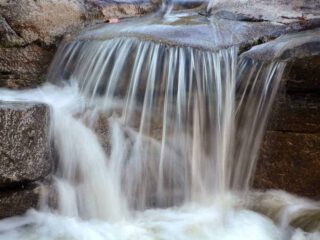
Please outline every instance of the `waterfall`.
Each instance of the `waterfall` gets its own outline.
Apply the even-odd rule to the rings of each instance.
[[[250,189],[250,181],[255,168],[257,156],[271,107],[280,86],[282,76],[286,63],[281,61],[257,61],[245,56],[238,56],[238,48],[234,46],[217,49],[174,44],[133,36],[121,36],[122,27],[118,30],[112,27],[114,37],[106,36],[105,30],[97,29],[95,37],[87,33],[63,43],[58,50],[48,75],[48,83],[38,89],[16,92],[1,90],[1,100],[43,101],[52,107],[52,138],[58,157],[58,164],[53,180],[54,191],[57,195],[58,203],[53,209],[47,206],[40,211],[30,211],[23,217],[0,221],[0,239],[49,239],[80,239],[249,239],[265,240],[286,239],[306,239],[302,232],[279,228],[265,217],[243,208],[240,195],[245,195]],[[314,234],[309,239],[315,239],[320,235]]]

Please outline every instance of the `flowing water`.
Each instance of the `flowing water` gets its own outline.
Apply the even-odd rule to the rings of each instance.
[[[300,240],[304,239],[315,240],[320,238],[318,233],[307,233],[289,226],[289,217],[278,226],[267,217],[245,208],[251,180],[269,112],[279,88],[286,63],[278,61],[264,62],[238,57],[237,47],[212,50],[207,48],[174,45],[133,37],[105,37],[105,31],[98,29],[94,38],[86,33],[61,45],[52,65],[47,83],[38,89],[21,91],[0,90],[2,101],[35,101],[47,103],[51,108],[51,123],[52,139],[59,158],[53,181],[54,191],[57,195],[57,207],[49,206],[50,199],[45,199],[41,211],[30,210],[25,216],[6,219],[0,222],[0,239],[182,239],[205,239]],[[314,202],[299,206],[295,211],[311,206],[316,208]]]

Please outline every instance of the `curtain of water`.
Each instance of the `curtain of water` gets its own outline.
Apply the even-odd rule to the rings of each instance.
[[[79,41],[68,43],[61,47],[54,63],[49,78],[53,81],[57,79],[77,83],[81,91],[89,101],[83,119],[89,127],[99,133],[99,138],[104,144],[109,171],[119,189],[116,196],[123,195],[130,207],[141,209],[176,205],[185,202],[206,202],[225,195],[232,189],[241,190],[248,189],[249,181],[255,165],[255,161],[270,106],[277,91],[284,63],[258,63],[245,59],[240,62],[237,78],[237,51],[235,47],[214,52],[184,47],[167,46],[148,42],[120,38],[106,41]],[[77,182],[78,178],[69,167],[77,170],[78,166],[63,166],[64,172],[57,177],[68,182]],[[76,198],[83,199],[86,191],[76,193]],[[93,213],[99,209],[98,205],[92,211],[94,217],[100,214]],[[83,175],[83,179],[92,177]],[[79,203],[79,209],[84,204]]]

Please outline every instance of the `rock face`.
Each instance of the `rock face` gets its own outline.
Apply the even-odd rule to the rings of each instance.
[[[50,148],[49,129],[49,111],[47,106],[42,104],[26,103],[18,103],[0,102],[0,140],[1,144],[0,149],[0,188],[7,187],[22,183],[35,181],[48,175],[51,170]]]
[[[115,18],[141,15],[154,10],[158,5],[146,0],[131,1],[115,0],[52,0],[40,1],[28,0],[22,1],[4,0],[0,2],[0,87],[21,88],[30,87],[34,87],[44,82],[49,65],[60,41],[62,37],[79,31],[88,25],[104,21],[108,18]]]
[[[317,50],[320,46],[320,40],[310,39],[316,46],[314,51],[309,51],[305,44],[295,46],[282,52],[293,53],[285,56],[294,56],[294,58],[285,58],[289,61],[285,78],[284,76],[285,87],[276,100],[271,116],[268,128],[261,151],[254,183],[254,186],[259,189],[282,189],[298,195],[316,199],[320,199],[320,188],[319,190],[320,176],[319,172],[320,166],[320,93],[319,89],[320,63],[319,59],[320,54]],[[318,37],[320,33],[318,29],[316,32]]]
[[[12,88],[27,87],[34,87],[40,84],[45,80],[46,72],[50,64],[51,59],[53,56],[53,51],[47,50],[35,44],[31,44],[22,47],[0,48],[0,87],[8,87]]]
[[[0,199],[0,219],[2,218],[24,213],[27,209],[38,207],[40,199],[40,185],[45,182],[52,170],[52,162],[50,150],[49,121],[49,109],[45,104],[32,103],[0,102]]]
[[[21,187],[13,189],[5,190],[1,190],[0,195],[0,219],[14,216],[24,214],[28,209],[33,208],[37,209],[40,205],[41,199],[41,184],[37,182],[38,183],[32,183],[25,187]]]

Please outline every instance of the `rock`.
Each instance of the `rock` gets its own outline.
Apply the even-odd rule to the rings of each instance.
[[[156,3],[155,5],[152,1],[146,0],[134,0],[136,1],[128,0],[86,0],[93,5],[94,9],[102,14],[106,19],[113,18],[121,18],[131,16],[139,16],[155,11],[158,7]]]
[[[258,189],[281,189],[298,195],[316,199],[320,199],[320,191],[319,187],[320,177],[319,171],[320,167],[320,133],[303,133],[287,132],[267,131],[261,150],[254,181],[254,187]]]
[[[274,131],[294,132],[301,133],[320,133],[320,94],[312,93],[288,93],[283,96],[279,96],[276,100],[276,102],[270,117],[268,129]]]
[[[288,34],[280,37],[273,41],[268,42],[254,47],[248,51],[242,54],[242,57],[245,57],[259,61],[271,61],[275,60],[288,61],[293,61],[298,59],[302,59],[315,56],[320,56],[320,28],[317,29],[295,33]]]
[[[122,17],[141,15],[155,10],[155,6],[152,2],[145,0],[130,1],[128,0],[51,0],[41,1],[28,0],[24,1],[2,1],[0,4],[0,13],[6,20],[11,27],[17,34],[23,38],[26,43],[31,43],[37,41],[41,42],[46,45],[54,44],[60,38],[67,33],[79,31],[86,25],[95,20],[103,20],[103,17],[107,18]]]
[[[265,215],[274,221],[275,223],[282,224],[286,222],[295,228],[299,228],[306,232],[315,232],[320,231],[320,207],[319,203],[295,196],[282,191],[273,191],[259,192],[251,192],[247,198],[247,207],[250,209]]]
[[[0,102],[0,140],[1,144],[0,149],[0,188],[5,188],[23,184],[23,183],[30,182],[46,177],[51,171],[52,162],[50,156],[49,118],[49,109],[45,104],[32,103]]]
[[[284,79],[286,83],[286,87],[287,91],[292,92],[307,92],[320,93],[320,55],[316,56],[306,57],[302,59],[296,59],[290,62],[288,66],[289,70]]]
[[[13,88],[24,87],[33,87],[39,85],[40,83],[44,82],[45,78],[46,72],[50,64],[51,59],[53,56],[53,51],[47,50],[38,46],[33,44],[27,46],[18,48],[19,47],[7,48],[0,48],[0,87],[9,87]]]
[[[283,24],[290,24],[300,22],[300,23],[318,18],[320,17],[320,3],[316,0],[273,0],[271,3],[270,0],[244,0],[246,1],[230,0],[228,1],[218,0],[214,6],[213,10],[213,14],[223,18],[235,20],[264,21],[275,22]]]
[[[38,1],[30,0],[20,1],[4,0],[0,2],[0,87],[21,88],[34,87],[44,82],[48,68],[58,44],[63,37],[82,30],[85,26],[104,21],[108,17],[126,17],[136,15],[140,15],[154,10],[156,5],[146,0],[133,1],[117,0],[56,0]]]
[[[0,193],[0,219],[11,217],[24,214],[27,210],[32,208],[36,209],[40,207],[41,202],[42,190],[42,185],[39,181],[34,183],[23,186],[18,188],[6,190],[2,190]]]
[[[12,47],[21,46],[25,44],[24,40],[16,34],[14,30],[10,27],[4,18],[0,15],[0,47]]]
[[[9,24],[28,44],[38,40],[47,44],[51,44],[59,37],[60,37],[72,28],[80,25],[83,23],[85,16],[85,9],[81,1],[71,0],[73,1],[63,0],[55,0],[39,1],[28,0],[24,1],[2,1],[0,5],[0,14],[6,19]]]

